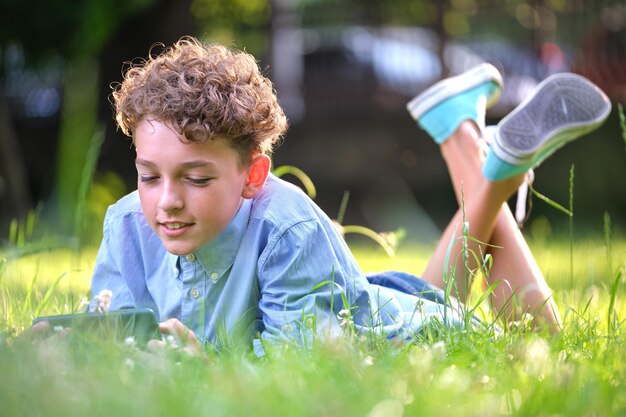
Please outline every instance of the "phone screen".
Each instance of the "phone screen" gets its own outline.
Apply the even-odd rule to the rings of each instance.
[[[37,317],[33,322],[33,324],[44,321],[49,323],[52,330],[58,327],[71,328],[73,332],[87,332],[103,339],[123,340],[128,337],[132,336],[137,343],[144,344],[151,339],[160,339],[160,334],[157,317],[153,310],[148,308],[143,308],[139,309],[126,309],[116,310],[104,313],[83,313]]]

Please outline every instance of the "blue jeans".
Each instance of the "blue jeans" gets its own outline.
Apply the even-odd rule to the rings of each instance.
[[[445,296],[443,290],[418,277],[404,272],[394,271],[387,271],[383,272],[368,274],[366,276],[370,284],[373,284],[393,289],[428,300],[441,304],[445,304]]]
[[[450,296],[447,305],[445,294],[443,290],[424,280],[416,276],[404,272],[394,271],[388,271],[384,272],[365,274],[369,283],[389,288],[443,305],[454,306],[458,309],[459,301]],[[474,313],[471,317],[472,323],[476,325],[483,323]]]

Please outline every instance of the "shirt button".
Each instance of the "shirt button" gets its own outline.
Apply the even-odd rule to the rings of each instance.
[[[212,272],[214,273],[211,273],[210,277],[213,282],[217,281],[219,277],[219,274],[216,272]]]
[[[178,277],[179,273],[178,267],[174,266],[172,267],[172,271],[175,277]]]
[[[190,262],[194,262],[195,260],[195,256],[192,252],[191,254],[186,255],[186,260]]]
[[[195,287],[190,290],[190,295],[193,299],[197,299],[200,295],[200,291]]]

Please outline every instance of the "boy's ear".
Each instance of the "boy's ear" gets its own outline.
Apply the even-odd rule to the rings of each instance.
[[[250,199],[256,196],[256,195],[261,189],[265,183],[269,174],[271,163],[270,159],[266,154],[262,154],[255,157],[252,161],[249,168],[247,180],[242,192],[242,197],[246,199]]]

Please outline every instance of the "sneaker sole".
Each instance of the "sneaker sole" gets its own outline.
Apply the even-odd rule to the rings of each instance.
[[[487,108],[491,107],[499,98],[503,84],[502,77],[498,70],[492,65],[487,63],[483,63],[464,73],[438,82],[414,98],[406,105],[407,109],[414,119],[418,120],[421,116],[441,102],[462,92],[467,91],[489,81],[496,83],[499,87],[493,95],[488,99]]]
[[[605,94],[597,87],[585,78],[575,74],[564,73],[551,76],[538,85],[535,93],[524,101],[498,124],[492,149],[500,159],[514,165],[537,164],[563,145],[593,130],[602,124],[611,110],[611,103]]]

